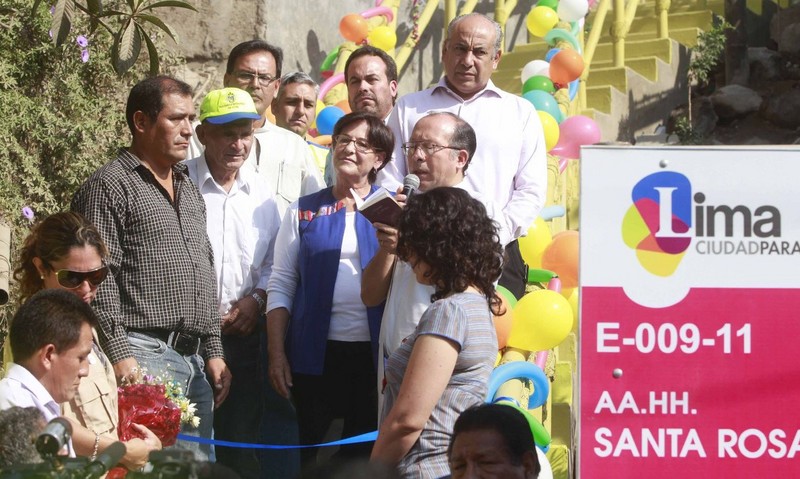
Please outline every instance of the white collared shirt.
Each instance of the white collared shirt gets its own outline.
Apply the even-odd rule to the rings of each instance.
[[[33,376],[31,372],[19,364],[12,364],[8,370],[5,377],[0,382],[0,410],[5,410],[14,407],[34,407],[40,411],[48,423],[62,414],[59,406],[41,382]],[[68,446],[70,457],[75,457],[75,453],[70,441]]]
[[[449,88],[443,77],[435,87],[401,97],[390,116],[388,124],[395,134],[394,158],[378,175],[377,183],[395,192],[408,171],[401,145],[408,141],[416,122],[431,111],[450,111],[466,121],[476,130],[477,149],[466,172],[466,180],[472,190],[479,193],[502,209],[507,228],[513,239],[523,235],[536,218],[545,202],[547,191],[547,164],[545,140],[539,117],[531,104],[522,98],[499,89],[490,80],[485,88],[468,100],[464,100]]]
[[[199,157],[186,161],[188,175],[197,186],[205,201],[207,213],[207,231],[214,255],[214,264],[217,282],[217,296],[220,314],[225,314],[234,303],[257,288],[266,291],[273,264],[274,244],[280,224],[280,215],[271,188],[264,179],[245,163],[239,170],[235,182],[228,193],[212,177],[203,154]]]
[[[325,183],[306,142],[299,136],[294,133],[276,126],[267,121],[264,126],[255,130],[253,146],[245,164],[253,168],[267,181],[275,195],[275,200],[282,218],[290,204],[301,196],[312,194],[326,187]]]

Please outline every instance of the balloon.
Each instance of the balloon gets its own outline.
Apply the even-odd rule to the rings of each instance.
[[[549,153],[565,158],[576,159],[580,157],[580,146],[594,144],[600,141],[601,137],[601,133],[598,125],[593,119],[580,115],[574,115],[563,121],[560,125],[560,138],[558,143]]]
[[[504,297],[508,301],[511,308],[515,307],[518,300],[512,292],[502,285],[498,285],[496,288],[496,292],[500,295]]]
[[[573,288],[578,286],[578,267],[579,245],[579,235],[577,231],[563,231],[553,236],[552,241],[545,250],[542,255],[542,267],[557,273],[561,280],[563,288]]]
[[[329,106],[321,110],[316,119],[318,134],[324,135],[328,135],[332,134],[335,124],[345,113],[339,108],[335,106]]]
[[[588,12],[589,5],[587,0],[560,0],[557,7],[557,13],[559,18],[563,21],[567,21],[569,22],[576,21],[586,16]]]
[[[487,391],[486,402],[490,403],[494,402],[497,390],[506,382],[513,379],[526,379],[532,382],[534,389],[529,398],[527,409],[534,409],[544,404],[549,394],[550,385],[548,380],[541,368],[532,363],[524,361],[510,361],[495,368],[490,375],[487,385]]]
[[[542,127],[544,133],[546,149],[547,152],[557,144],[559,136],[559,128],[558,123],[552,115],[544,111],[537,111]]]
[[[559,48],[552,48],[546,52],[545,57],[545,61],[550,62],[555,55],[561,51],[561,49]]]
[[[369,44],[384,51],[392,51],[396,45],[397,39],[395,32],[391,27],[383,25],[374,28],[368,34],[367,39]]]
[[[320,71],[325,71],[330,70],[333,66],[333,64],[336,60],[338,58],[340,47],[336,47],[327,55],[320,67]]]
[[[523,84],[531,77],[537,75],[545,76],[549,78],[549,63],[543,60],[533,60],[525,65],[522,70],[521,75],[521,81]]]
[[[514,320],[509,338],[506,346],[529,351],[541,351],[553,348],[562,342],[567,336],[571,330],[573,321],[572,311],[568,302],[562,295],[554,291],[546,290],[537,290],[526,294],[518,303],[514,311]]]
[[[579,84],[580,80],[576,79],[569,83],[568,89],[570,101],[574,100],[579,88]]]
[[[584,64],[582,56],[577,51],[570,49],[564,49],[554,55],[550,61],[550,78],[555,83],[565,85],[574,80],[579,78],[584,68]]]
[[[322,100],[318,99],[316,103],[315,110],[315,117],[310,126],[309,129],[316,129],[316,120],[319,116],[320,113],[325,107],[326,106]]]
[[[580,53],[581,51],[580,45],[576,38],[574,34],[562,28],[553,28],[545,35],[544,40],[550,45],[557,45],[559,40],[565,41],[571,44],[574,49]]]
[[[549,446],[551,441],[551,436],[542,423],[536,418],[526,409],[509,400],[499,400],[494,403],[507,405],[516,409],[525,417],[531,430],[535,444],[545,453],[549,450]]]
[[[536,4],[536,6],[539,6],[551,8],[551,9],[556,10],[558,6],[559,1],[557,0],[539,0]]]
[[[579,316],[579,290],[575,287],[568,298],[568,302],[572,308],[573,318],[573,323],[572,332],[577,332]]]
[[[498,344],[498,349],[504,349],[506,346],[513,322],[513,310],[507,298],[502,294],[497,294],[501,301],[501,311],[505,312],[500,315],[494,315],[494,324],[496,332]]]
[[[531,34],[538,37],[542,37],[558,23],[558,14],[551,8],[543,6],[537,6],[532,9],[526,18],[526,26]]]
[[[523,94],[529,91],[535,90],[544,91],[551,94],[555,92],[555,88],[552,82],[548,77],[541,75],[534,75],[529,78],[524,83],[522,89]]]
[[[394,16],[391,8],[383,6],[377,6],[363,11],[360,15],[365,18],[370,18],[376,16],[383,15],[386,19],[387,22],[391,22],[393,20]]]
[[[520,237],[518,240],[519,249],[523,259],[530,269],[537,269],[541,268],[541,258],[544,251],[552,240],[550,229],[543,218],[540,215],[529,228],[526,236]]]
[[[335,104],[335,106],[339,108],[346,114],[352,112],[351,107],[350,109],[349,101],[345,99],[340,101]]]
[[[321,84],[319,90],[318,99],[324,99],[328,92],[335,86],[340,83],[344,83],[344,73],[340,72],[332,75]]]
[[[562,113],[555,98],[550,94],[546,92],[538,90],[532,90],[522,95],[524,99],[528,100],[533,105],[537,111],[543,111],[549,113],[558,123],[563,119]]]
[[[344,16],[340,21],[339,29],[342,36],[347,40],[357,43],[361,43],[366,38],[369,31],[369,27],[365,18],[358,14],[353,13]]]

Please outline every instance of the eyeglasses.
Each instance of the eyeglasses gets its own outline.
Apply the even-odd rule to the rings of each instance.
[[[380,150],[373,148],[366,140],[359,138],[354,138],[344,134],[333,136],[334,149],[343,149],[352,142],[355,146],[356,151],[362,153],[372,153]]]
[[[250,84],[254,79],[258,79],[258,84],[262,87],[266,87],[279,78],[268,75],[257,75],[251,72],[237,71],[234,75],[239,82],[243,84]]]
[[[108,266],[104,266],[95,270],[85,272],[81,272],[68,270],[60,270],[55,272],[55,274],[59,284],[63,287],[69,289],[74,289],[82,285],[84,281],[88,281],[92,287],[97,287],[104,281],[108,273]]]
[[[430,156],[444,149],[461,150],[461,148],[440,145],[430,142],[408,142],[402,145],[402,149],[405,155],[408,156],[413,155],[416,150],[420,149],[425,156]]]

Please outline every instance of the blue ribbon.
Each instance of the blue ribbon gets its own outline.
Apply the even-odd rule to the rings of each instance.
[[[178,440],[235,448],[262,449],[272,449],[276,450],[295,449],[318,447],[323,447],[345,445],[375,441],[378,435],[377,431],[367,433],[331,442],[313,445],[274,445],[236,442],[220,440],[210,439],[182,434],[177,435]]]

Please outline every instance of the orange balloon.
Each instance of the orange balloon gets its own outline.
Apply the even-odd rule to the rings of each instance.
[[[509,338],[513,322],[513,317],[512,308],[503,294],[497,294],[501,301],[501,311],[505,311],[503,315],[494,315],[494,326],[495,326],[498,343],[498,349],[503,349],[506,347],[508,339]]]
[[[563,49],[550,59],[550,71],[549,69],[550,79],[554,82],[563,85],[565,85],[574,80],[579,78],[584,68],[584,63],[581,54],[572,49]]]
[[[554,235],[552,241],[548,246],[543,253],[541,262],[542,268],[556,272],[561,280],[563,289],[574,288],[578,286],[579,233],[576,231],[565,231]]]
[[[344,99],[346,100],[342,100],[335,104],[335,106],[339,107],[346,114],[352,112],[348,100]]]
[[[359,14],[352,13],[344,16],[340,21],[339,29],[343,38],[356,43],[360,43],[365,40],[369,32],[369,26],[366,19]]]

